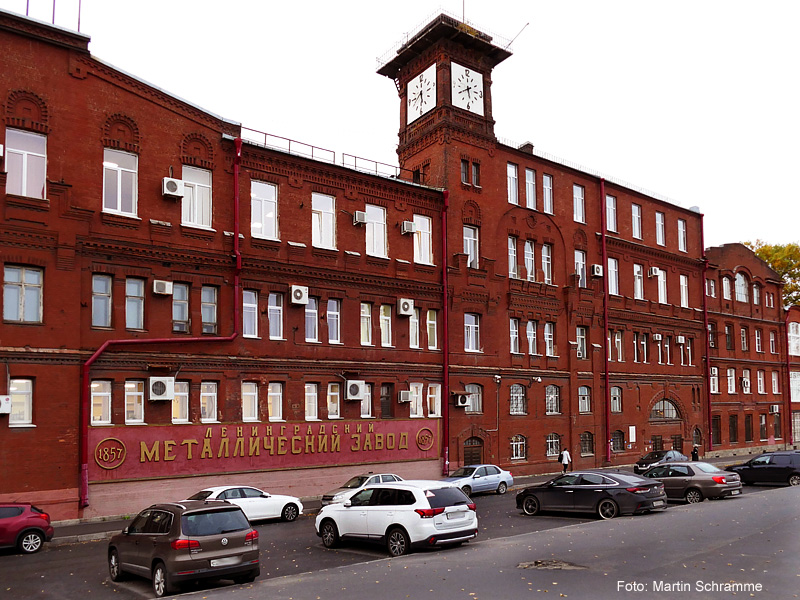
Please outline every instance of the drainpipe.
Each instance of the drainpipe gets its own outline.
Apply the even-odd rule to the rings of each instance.
[[[105,351],[110,346],[203,342],[228,342],[234,340],[239,334],[241,326],[240,305],[240,277],[242,262],[239,241],[240,227],[239,204],[239,179],[242,145],[242,138],[235,138],[234,181],[234,255],[235,259],[234,282],[234,324],[233,331],[229,336],[211,337],[132,339],[106,340],[81,367],[81,390],[79,440],[80,463],[79,480],[79,508],[84,508],[89,505],[88,488],[88,445],[90,402],[90,367]]]
[[[784,439],[788,439],[790,446],[794,444],[791,405],[791,362],[789,352],[789,344],[788,337],[790,312],[783,307],[782,298],[782,293],[779,295],[782,307],[785,313],[784,330],[783,340],[785,345],[786,369],[786,376],[784,381],[783,408],[785,411],[786,419],[782,426],[786,428],[787,432]]]
[[[450,394],[449,371],[449,305],[447,268],[448,264],[447,243],[447,234],[448,230],[447,219],[447,211],[449,207],[449,191],[444,189],[443,194],[442,225],[442,281],[443,291],[442,295],[443,307],[443,393],[442,402],[443,406],[442,415],[442,472],[443,476],[449,476],[449,416]]]
[[[704,235],[704,215],[700,214],[701,220],[700,237],[703,265],[703,278],[702,282],[704,330],[705,354],[704,375],[706,387],[706,408],[707,420],[706,451],[710,452],[712,449],[712,426],[711,422],[712,418],[712,410],[710,386],[710,352],[709,333],[708,302],[705,289],[708,267],[709,262],[705,254]]]
[[[608,300],[609,296],[608,279],[608,272],[603,278],[603,333],[604,381],[605,415],[604,429],[606,452],[606,462],[611,464],[611,453],[610,420],[611,416],[610,405],[610,381],[608,349],[608,325],[609,317]],[[602,230],[601,241],[602,265],[606,271],[608,267],[607,248],[607,229],[605,183],[605,179],[600,177],[601,215],[601,226]]]

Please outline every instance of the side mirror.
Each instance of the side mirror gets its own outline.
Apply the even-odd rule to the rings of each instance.
[[[122,531],[123,536],[124,535],[128,535],[129,533],[129,527],[125,527]]]
[[[343,505],[345,508],[349,508],[352,506],[352,502],[349,500],[348,500],[344,502]]]

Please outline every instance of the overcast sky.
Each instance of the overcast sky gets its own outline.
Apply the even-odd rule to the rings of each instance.
[[[342,152],[395,165],[400,102],[393,81],[376,74],[377,60],[443,9],[508,42],[513,55],[494,70],[492,91],[496,133],[505,143],[531,141],[538,150],[659,194],[685,207],[698,206],[705,215],[705,245],[760,239],[773,243],[800,242],[800,192],[792,182],[800,167],[800,34],[800,0],[675,0],[668,2],[633,0],[444,0],[440,2],[367,0],[82,0],[80,30],[91,37],[92,55],[218,115],[252,128],[335,151],[338,162]],[[54,0],[0,0],[1,8],[24,14],[28,3],[32,17],[51,23]],[[77,30],[77,0],[56,0],[55,23]]]

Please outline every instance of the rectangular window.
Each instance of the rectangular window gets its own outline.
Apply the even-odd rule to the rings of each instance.
[[[46,136],[19,130],[6,128],[6,147],[5,170],[7,171],[6,190],[8,194],[44,199],[46,195],[46,148],[47,140]]]
[[[278,215],[278,189],[277,185],[251,180],[251,233],[253,237],[271,240],[279,240]]]
[[[741,351],[748,351],[748,330],[742,326],[740,329],[740,333]]]
[[[91,402],[92,406],[91,413],[91,421],[92,425],[96,425],[111,424],[111,382],[103,380],[96,380],[91,382]]]
[[[738,415],[729,415],[729,442],[734,443],[738,442]]]
[[[380,310],[380,319],[381,345],[384,347],[392,347],[392,309],[390,305],[381,305]]]
[[[112,280],[111,276],[105,275],[93,275],[92,280],[92,327],[111,327],[112,307]]]
[[[279,382],[270,382],[268,388],[268,397],[269,421],[283,421],[283,416],[282,412],[283,406],[283,384]]]
[[[3,317],[5,321],[25,323],[42,323],[43,284],[43,270],[35,268],[12,266],[6,266],[4,270]]]
[[[753,419],[752,415],[745,415],[745,442],[753,442]]]
[[[268,309],[269,339],[279,340],[283,340],[283,294],[273,292],[268,295]]]
[[[130,153],[105,148],[103,162],[103,211],[130,216],[136,216],[138,199],[138,156]]]
[[[731,280],[727,277],[723,277],[722,282],[722,286],[723,298],[730,300],[731,298]]]
[[[606,222],[607,230],[611,232],[617,232],[617,206],[616,197],[607,194],[606,199]]]
[[[479,248],[478,231],[477,227],[467,226],[463,226],[464,253],[467,257],[467,267],[477,269],[479,264],[478,259]]]
[[[689,306],[689,285],[688,276],[681,274],[680,277],[680,297],[681,307],[688,308]]]
[[[517,205],[519,204],[518,191],[518,166],[512,163],[507,163],[507,178],[508,200],[509,204]]]
[[[588,358],[587,345],[587,328],[580,326],[576,328],[577,356],[578,359],[584,359]]]
[[[327,393],[327,410],[329,419],[341,418],[340,407],[340,402],[341,398],[340,393],[340,383],[329,383]]]
[[[642,207],[636,204],[632,204],[631,210],[632,214],[632,237],[636,239],[642,239]]]
[[[773,394],[780,394],[779,385],[779,373],[776,371],[771,371],[771,386]]]
[[[788,354],[791,356],[800,356],[800,322],[790,322],[788,325]]]
[[[534,355],[538,354],[537,336],[538,322],[536,321],[528,321],[526,328],[526,335],[528,346],[528,352],[530,355]]]
[[[752,292],[753,304],[756,305],[760,305],[760,288],[757,284],[753,284],[752,287]]]
[[[172,423],[189,423],[189,381],[176,381],[174,385],[174,396],[172,402]]]
[[[258,397],[258,388],[256,383],[252,382],[242,382],[241,387],[242,413],[242,420],[246,422],[254,422],[259,420]]]
[[[125,382],[125,424],[138,424],[144,422],[144,381],[133,381],[129,380]]]
[[[585,210],[584,187],[574,183],[573,188],[574,220],[575,222],[584,223],[586,222]]]
[[[755,329],[755,350],[760,353],[763,352],[763,348],[762,331],[759,329]]]
[[[641,333],[639,338],[640,348],[640,354],[641,362],[646,363],[650,360],[648,359],[649,341],[649,335],[646,333]],[[690,361],[691,364],[691,358]]]
[[[428,393],[427,397],[428,413],[429,417],[441,417],[441,384],[428,384]]]
[[[727,390],[728,394],[736,394],[736,374],[734,368],[727,368]]]
[[[312,193],[312,245],[319,248],[336,249],[335,222],[335,200],[333,196],[325,195],[317,193]]]
[[[763,441],[767,440],[768,435],[767,430],[767,415],[763,414],[759,414],[759,430],[760,440]]]
[[[524,259],[527,281],[535,281],[535,259],[534,242],[530,240],[526,240],[524,246]]]
[[[656,240],[657,244],[663,246],[666,244],[665,237],[665,214],[661,212],[655,212],[656,222]]]
[[[546,356],[556,356],[555,341],[555,322],[546,322],[544,326],[544,332],[545,352]]]
[[[679,251],[687,252],[687,225],[686,221],[682,219],[678,219],[677,223],[678,225],[678,243]]]
[[[469,160],[461,159],[461,183],[468,185],[470,184],[470,164]]]
[[[734,346],[733,335],[733,328],[731,324],[726,324],[725,327],[726,349],[729,350],[733,350]]]
[[[554,214],[553,195],[553,177],[544,173],[543,178],[543,212],[550,214]]]
[[[472,182],[473,186],[477,187],[481,187],[480,164],[476,162],[472,162]]]
[[[11,400],[11,410],[8,423],[10,427],[26,425],[32,425],[33,379],[11,379],[9,382],[9,393]]]
[[[773,415],[773,434],[776,439],[782,438],[781,419],[781,414],[777,413]]]
[[[144,296],[145,280],[129,278],[126,281],[126,329],[144,329]]]
[[[437,311],[430,308],[427,312],[427,325],[428,349],[438,349],[438,344]]]
[[[663,269],[659,269],[658,274],[658,300],[660,304],[667,304],[668,300],[667,295],[667,272]]]
[[[305,420],[318,420],[318,385],[314,383],[307,383],[305,386],[304,400],[305,398]]]
[[[415,225],[414,240],[414,262],[420,264],[425,264],[429,265],[433,264],[432,233],[432,221],[430,217],[414,214],[413,221]]]
[[[258,293],[254,290],[244,290],[242,295],[243,301],[243,328],[242,332],[244,337],[258,337]]]
[[[509,330],[510,334],[510,352],[513,354],[519,354],[519,319],[515,318],[510,318],[510,326]]]
[[[409,348],[420,348],[420,318],[421,312],[419,308],[414,308],[409,318]]]
[[[338,344],[342,343],[341,334],[340,316],[341,310],[341,301],[338,299],[330,299],[327,301],[326,316],[328,335],[328,343],[333,344]]]
[[[372,345],[372,321],[371,319],[372,307],[371,303],[362,302],[360,308],[360,335],[361,345]]]
[[[586,255],[586,252],[581,250],[574,250],[575,272],[578,277],[578,283],[579,287],[587,287]]]
[[[368,383],[364,388],[364,392],[362,400],[360,404],[360,408],[361,418],[372,418],[372,393],[373,385]]]
[[[710,367],[710,393],[715,394],[719,394],[719,371],[718,367]]]
[[[715,322],[708,322],[708,330],[709,348],[715,348],[717,344],[717,327]]]
[[[640,300],[644,300],[644,269],[643,265],[639,264],[633,264],[634,288],[634,298]]]
[[[623,346],[624,339],[622,331],[615,331],[614,334],[614,347],[616,352],[617,362],[624,362],[624,344]]]
[[[188,333],[190,330],[190,321],[189,296],[190,288],[188,284],[180,283],[173,284],[172,305],[172,328],[173,332],[179,332]]]
[[[579,413],[591,413],[591,401],[590,388],[587,386],[580,386],[578,391],[579,407]]]
[[[212,224],[212,176],[211,171],[187,166],[183,166],[184,195],[182,203],[182,224],[206,228],[211,228]]]
[[[706,278],[706,287],[705,292],[707,296],[712,297],[716,297],[716,289],[715,280]]]
[[[640,362],[639,343],[639,332],[633,332],[633,348],[634,352],[633,359],[635,363]]]
[[[424,383],[409,383],[409,389],[411,393],[411,401],[409,405],[409,417],[423,417],[423,391]]]
[[[757,390],[758,394],[766,394],[765,371],[761,370],[757,370]]]
[[[742,378],[741,382],[742,392],[746,394],[751,393],[751,388],[750,369],[743,369],[742,374]]]
[[[365,208],[367,217],[366,230],[366,254],[371,256],[382,257],[388,257],[387,231],[386,220],[386,209],[382,207],[373,205],[367,204]]]
[[[712,445],[721,445],[721,415],[714,415],[711,419],[711,431]]]
[[[776,334],[774,331],[770,331],[769,334],[769,339],[770,351],[773,355],[777,353],[777,345]]]
[[[526,178],[526,207],[535,210],[536,206],[536,173],[533,169],[526,168],[525,172]]]
[[[608,275],[607,273],[608,290],[610,295],[619,295],[619,266],[618,259],[609,257],[607,260],[608,264]]]
[[[517,261],[517,238],[513,236],[508,236],[508,270],[509,278],[519,278],[519,271]]]
[[[200,409],[201,422],[218,422],[217,409],[217,404],[218,384],[215,382],[201,382]]]
[[[610,409],[612,413],[622,413],[622,388],[616,386],[611,388],[610,393]]]
[[[214,286],[202,286],[201,293],[202,332],[205,334],[217,334],[217,288]]]
[[[464,350],[468,352],[480,352],[480,322],[479,315],[471,313],[465,313],[464,318]]]
[[[543,277],[543,283],[548,284],[553,284],[552,275],[552,245],[543,243],[541,253],[541,258]]]
[[[314,297],[309,297],[308,302],[305,307],[305,342],[319,342],[319,330],[318,325],[319,321],[318,308],[318,299]]]

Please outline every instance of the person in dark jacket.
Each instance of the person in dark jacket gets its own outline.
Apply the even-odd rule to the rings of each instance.
[[[699,460],[699,456],[698,447],[699,446],[695,445],[692,450],[691,453],[691,457],[692,461],[697,461]]]

